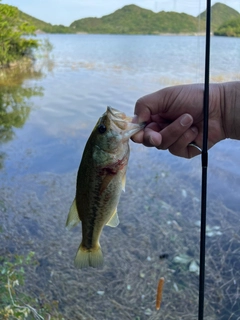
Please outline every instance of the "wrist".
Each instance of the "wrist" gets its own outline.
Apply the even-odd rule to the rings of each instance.
[[[225,137],[228,138],[240,140],[240,81],[230,82],[224,83],[220,85],[221,99],[220,97],[221,102],[220,106],[222,111],[222,121],[223,129],[225,133]]]

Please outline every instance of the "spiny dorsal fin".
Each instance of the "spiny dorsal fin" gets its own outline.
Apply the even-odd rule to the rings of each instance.
[[[71,229],[71,228],[76,226],[80,221],[80,220],[77,209],[76,204],[76,199],[73,200],[75,201],[73,201],[69,211],[68,217],[66,223],[66,225],[67,229]]]
[[[107,223],[106,225],[112,227],[117,227],[119,223],[119,220],[117,212],[117,208],[116,208],[113,214],[110,219]]]

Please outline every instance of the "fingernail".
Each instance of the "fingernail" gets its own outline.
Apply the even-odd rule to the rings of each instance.
[[[155,146],[155,142],[153,138],[152,137],[151,135],[149,139],[149,140],[152,145]]]
[[[198,132],[198,128],[196,126],[192,126],[191,129],[196,135]]]
[[[156,132],[152,132],[152,133],[149,138],[149,143],[150,141],[151,145],[156,147],[160,146],[160,145],[162,141],[161,135],[160,134]]]
[[[183,115],[180,121],[180,124],[183,126],[187,126],[191,124],[192,122],[192,117],[190,115],[186,114],[184,115]]]

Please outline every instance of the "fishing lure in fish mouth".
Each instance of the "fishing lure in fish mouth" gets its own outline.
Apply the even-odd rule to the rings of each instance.
[[[75,227],[81,220],[82,224],[82,241],[78,249],[75,259],[75,265],[77,268],[94,267],[99,267],[103,265],[103,256],[99,241],[102,230],[105,225],[116,227],[119,223],[119,219],[117,213],[117,206],[119,202],[121,191],[125,190],[126,172],[130,152],[129,143],[130,137],[142,129],[146,124],[140,124],[132,123],[132,118],[127,116],[122,112],[108,106],[106,112],[100,117],[91,134],[86,144],[78,171],[76,187],[76,195],[69,212],[66,224],[67,228]]]

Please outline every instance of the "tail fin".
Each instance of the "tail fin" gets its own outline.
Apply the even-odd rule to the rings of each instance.
[[[102,251],[100,245],[97,246],[99,247],[90,250],[86,249],[80,243],[80,245],[77,252],[74,263],[75,267],[80,269],[89,267],[90,266],[96,268],[101,267],[103,264],[103,256]]]

